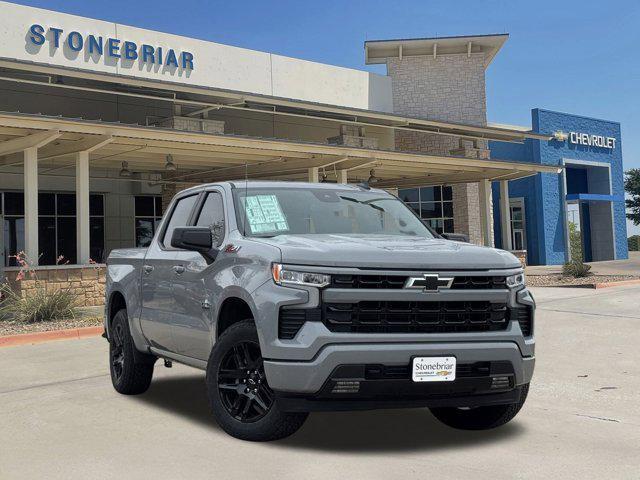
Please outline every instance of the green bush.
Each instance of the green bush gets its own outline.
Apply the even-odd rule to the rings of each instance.
[[[640,235],[634,235],[628,238],[628,247],[629,251],[639,251],[640,249]]]
[[[8,284],[4,284],[0,286],[0,320],[12,320],[26,323],[43,322],[71,318],[75,318],[77,309],[76,296],[68,289],[61,289],[50,291],[46,291],[44,287],[36,288],[34,292],[24,297],[10,288]]]
[[[572,261],[583,261],[582,240],[581,233],[578,229],[577,224],[573,222],[569,222],[570,255]]]
[[[577,278],[585,277],[590,275],[591,266],[586,264],[581,261],[573,261],[563,264],[563,275],[572,277]]]

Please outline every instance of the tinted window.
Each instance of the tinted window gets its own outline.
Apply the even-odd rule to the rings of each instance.
[[[136,245],[138,247],[148,247],[150,244],[154,234],[155,230],[154,220],[151,218],[136,218],[135,221]]]
[[[90,217],[90,258],[96,262],[101,263],[104,258],[104,218],[100,217]]]
[[[7,192],[4,194],[5,204],[5,215],[24,215],[24,197],[23,193]]]
[[[154,197],[150,196],[135,196],[135,216],[154,216]]]
[[[186,226],[191,212],[196,201],[197,195],[192,195],[178,200],[171,214],[171,217],[164,234],[162,243],[165,247],[170,248],[171,238],[176,227],[181,227]]]
[[[57,215],[76,215],[76,203],[75,194],[57,194]]]
[[[58,217],[57,222],[57,234],[58,256],[55,262],[63,264],[67,262],[73,264],[77,263],[76,254],[77,249],[76,240],[76,217]]]
[[[91,194],[90,197],[90,206],[89,208],[91,216],[104,216],[104,199],[103,195],[99,194]]]
[[[38,221],[39,239],[39,249],[41,253],[39,260],[40,265],[55,265],[56,261],[56,219],[53,217],[45,217],[41,216]]]
[[[55,215],[55,194],[51,193],[38,193],[38,207],[39,215]]]
[[[5,217],[4,224],[4,235],[5,257],[6,264],[9,266],[16,266],[17,264],[15,257],[17,253],[24,250],[24,219],[16,217]]]
[[[213,234],[214,242],[219,245],[224,236],[224,218],[223,203],[221,195],[218,193],[213,192],[208,194],[204,204],[201,210],[196,223],[197,226],[205,226],[211,229]]]

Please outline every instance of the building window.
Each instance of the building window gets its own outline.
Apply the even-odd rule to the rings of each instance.
[[[148,247],[150,244],[162,217],[162,196],[135,196],[135,204],[134,208],[135,216],[135,243],[136,247]]]
[[[406,189],[400,189],[398,193],[401,200],[414,210],[419,217],[428,222],[431,227],[439,233],[454,233],[452,186],[436,186],[434,187],[426,187]]]
[[[4,217],[4,244],[5,266],[16,266],[17,264],[15,257],[17,253],[24,250],[24,195],[20,192],[4,192],[0,194],[0,211]]]
[[[41,192],[38,196],[38,233],[40,256],[37,262],[41,265],[54,265],[60,263],[77,263],[76,226],[76,206],[75,193],[51,193]],[[1,200],[1,211],[4,216],[4,235],[5,265],[10,266],[16,266],[16,261],[13,257],[19,252],[24,250],[24,196],[22,192],[4,192],[0,194]],[[100,194],[91,194],[89,207],[90,213],[90,258],[100,264],[104,259],[104,196]]]
[[[513,250],[527,250],[526,241],[526,229],[525,224],[524,201],[521,199],[510,199],[510,215],[512,238],[512,246]]]

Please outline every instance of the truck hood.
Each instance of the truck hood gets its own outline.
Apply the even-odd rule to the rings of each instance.
[[[361,267],[387,269],[420,269],[457,270],[464,269],[473,270],[517,268],[522,265],[513,254],[502,250],[447,240],[418,237],[387,235],[363,235],[315,234],[313,235],[282,235],[271,238],[259,238],[263,242],[277,247],[281,250],[283,263],[288,264],[340,267]]]

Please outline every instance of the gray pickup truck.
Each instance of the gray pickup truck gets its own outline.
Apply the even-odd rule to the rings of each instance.
[[[388,192],[360,185],[238,181],[204,185],[182,191],[173,199],[148,248],[113,250],[108,258],[105,319],[113,387],[122,394],[141,394],[150,387],[155,361],[161,357],[168,367],[173,361],[206,370],[206,388],[214,418],[227,433],[242,439],[258,441],[279,439],[298,431],[310,411],[413,407],[428,407],[438,420],[456,429],[490,429],[507,423],[518,413],[526,398],[534,367],[534,299],[525,286],[522,264],[508,252],[447,239],[431,230],[404,204]]]

